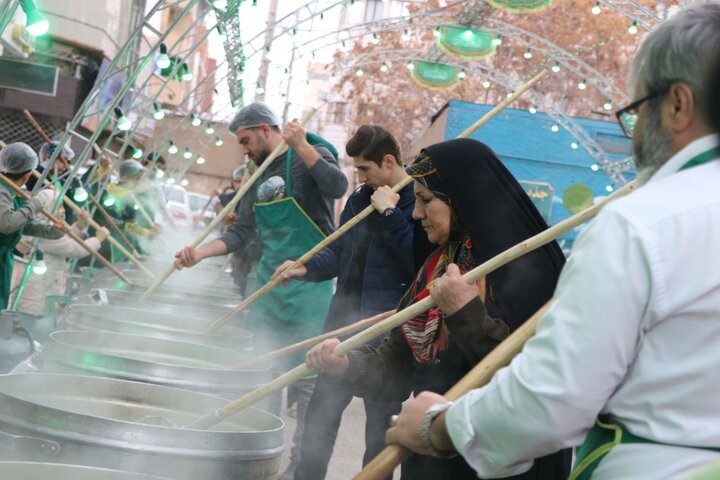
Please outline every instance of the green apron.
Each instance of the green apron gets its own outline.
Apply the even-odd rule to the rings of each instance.
[[[22,235],[22,228],[11,234],[0,234],[0,266],[2,278],[2,285],[0,285],[0,309],[7,309],[10,295],[12,281],[13,265],[14,261],[13,256],[13,251],[16,245],[20,242]],[[13,191],[4,182],[0,182],[4,188],[11,192],[13,196],[13,210],[17,210],[25,204],[25,199],[15,195]]]
[[[610,422],[607,418],[599,417],[594,425],[589,431],[582,445],[577,448],[575,464],[568,480],[589,480],[601,461],[615,446],[625,443],[646,443],[668,445],[663,443],[637,436],[628,431],[625,427],[617,423]],[[717,158],[720,154],[716,149],[711,149],[692,158],[681,167],[680,171],[706,163]],[[720,452],[720,448],[704,447],[698,447],[686,445],[671,445],[686,448],[693,448]]]
[[[279,285],[251,305],[248,327],[256,336],[256,344],[263,350],[274,350],[320,334],[328,311],[332,293],[332,281],[314,282],[295,281],[285,286]],[[288,149],[286,160],[285,198],[254,205],[255,222],[263,245],[263,252],[258,265],[254,291],[269,282],[277,267],[289,259],[297,259],[325,238],[325,234],[315,224],[292,196],[291,173],[292,150]],[[305,351],[285,357],[281,366],[288,369],[304,362]],[[258,186],[265,180],[260,179]]]

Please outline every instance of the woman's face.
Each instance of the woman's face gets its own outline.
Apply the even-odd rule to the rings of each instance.
[[[415,182],[414,187],[416,199],[413,214],[415,220],[420,221],[428,236],[429,241],[434,244],[442,245],[448,242],[450,234],[452,208],[437,197],[428,189],[420,183]]]

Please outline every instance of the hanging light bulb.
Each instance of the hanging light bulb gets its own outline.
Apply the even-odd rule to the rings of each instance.
[[[388,71],[388,67],[387,62],[381,65],[380,70],[381,72],[386,73]]]
[[[167,183],[171,185],[175,183],[175,179],[173,177],[169,177],[167,180]]]
[[[372,40],[371,38],[371,43],[375,45],[379,44],[380,42],[379,35],[378,37],[377,33],[373,33]]]
[[[192,154],[188,146],[187,148],[186,146],[185,151],[183,154],[183,157],[186,159],[190,159],[192,156]]]
[[[362,68],[358,68],[356,71],[356,76],[360,77],[361,76],[364,74],[364,70],[363,72]]]
[[[439,38],[441,36],[441,32],[439,27],[436,27],[433,31],[433,36],[437,38]]]
[[[74,190],[73,196],[73,200],[76,202],[80,203],[86,201],[88,198],[88,192],[84,189],[82,185],[79,186],[79,187]]]
[[[157,179],[160,179],[164,177],[165,176],[165,172],[164,171],[160,169],[156,169],[155,175]]]
[[[201,125],[202,122],[200,118],[193,114],[191,114],[191,125],[196,127]]]
[[[460,78],[462,80],[466,78],[466,73],[464,69],[462,69],[458,74],[458,78]]]
[[[139,204],[135,203],[133,206],[134,210],[139,210],[140,206],[139,208]]]
[[[182,68],[183,72],[181,78],[185,81],[191,81],[193,77],[193,75],[187,63],[185,62],[184,61]]]
[[[414,70],[415,66],[413,62],[412,61],[408,61],[410,62],[407,62],[406,66],[410,71]]]
[[[206,128],[205,131],[206,134],[210,135],[214,134],[215,130],[212,124],[208,123]]]
[[[597,1],[595,5],[592,7],[591,11],[593,15],[598,15],[601,13],[601,9],[599,1]]]
[[[576,150],[580,147],[579,146],[576,142],[572,142],[571,144],[571,148],[575,150]]]
[[[223,141],[219,136],[216,136],[215,145],[218,146],[222,146],[224,142]]]
[[[466,39],[472,39],[472,38],[474,34],[473,30],[471,28],[467,28],[463,33],[463,37]]]
[[[605,188],[606,191],[610,193],[610,191],[611,193],[614,189],[612,185],[607,185]]]
[[[590,167],[592,171],[598,171],[599,169],[599,165],[597,164],[592,164],[594,165],[590,165],[592,166]]]
[[[21,0],[20,4],[26,15],[26,28],[29,33],[34,36],[41,36],[47,33],[49,29],[49,23],[47,19],[37,11],[36,6],[33,0]]]
[[[132,147],[132,158],[137,159],[143,158],[142,157],[144,152],[143,151],[141,148],[138,148]]]
[[[529,49],[527,49],[525,53],[523,55],[525,59],[531,59],[533,56],[533,54],[531,50]]]
[[[34,274],[38,275],[42,275],[46,273],[48,268],[43,259],[43,254],[40,250],[36,250],[36,256],[35,261],[32,268]]]
[[[162,120],[165,116],[165,114],[164,110],[162,110],[158,104],[159,103],[153,102],[154,107],[154,111],[153,115],[154,119],[158,120]]]
[[[160,54],[156,62],[157,67],[161,69],[166,69],[171,65],[171,61],[167,53],[167,47],[165,43],[161,43],[159,49]]]
[[[502,43],[502,39],[499,35],[494,38],[493,37],[492,44],[497,47],[501,45]]]
[[[260,83],[257,83],[256,86],[256,93],[259,95],[261,95],[265,93],[265,90]]]
[[[196,160],[196,163],[199,165],[205,164],[206,160],[203,156],[199,155]]]
[[[603,108],[606,110],[612,110],[613,106],[612,101],[609,99],[604,103]]]
[[[115,200],[112,196],[108,195],[103,201],[103,205],[107,207],[110,207],[114,205],[115,201]]]
[[[491,84],[492,83],[488,80],[484,80],[482,84],[483,87],[487,89],[490,88]]]
[[[216,29],[219,37],[223,43],[227,38],[227,36],[223,28],[219,25],[217,25]]]
[[[555,73],[561,72],[560,71],[560,66],[559,62],[555,62],[555,63],[551,68],[551,70]]]
[[[116,128],[121,131],[128,131],[132,127],[132,123],[125,115],[120,107],[115,107],[114,110],[117,119],[116,122]]]
[[[634,35],[638,33],[638,25],[637,21],[633,21],[631,25],[628,29],[628,33],[632,35]]]
[[[577,88],[581,90],[585,90],[586,88],[586,84],[584,79],[577,84]]]
[[[169,141],[169,144],[168,153],[172,155],[176,154],[178,150],[177,146],[175,145],[173,141]]]
[[[537,109],[534,105],[530,107],[529,108],[528,110],[530,114],[535,114],[537,113]]]
[[[559,126],[557,124],[553,124],[551,127],[551,131],[555,133],[557,133],[559,130]]]
[[[401,38],[404,42],[405,41],[409,40],[410,36],[409,30],[406,27],[403,32],[401,36]]]
[[[184,180],[181,180],[180,184],[183,186],[187,186],[189,183],[190,182],[186,179],[182,179]]]
[[[212,2],[212,6],[217,9],[221,10],[225,10],[227,7],[227,0],[213,0]]]

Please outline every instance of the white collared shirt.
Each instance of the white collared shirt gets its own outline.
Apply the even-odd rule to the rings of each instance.
[[[667,444],[720,447],[720,160],[678,171],[688,160],[720,144],[720,138],[711,134],[691,143],[673,157],[640,189],[609,204],[578,238],[560,278],[551,310],[541,319],[536,334],[509,366],[498,372],[489,384],[466,395],[447,411],[446,423],[454,445],[482,478],[516,475],[530,468],[532,459],[581,443],[598,414],[610,414],[636,435]],[[720,458],[720,452],[651,444],[620,444],[603,459],[593,476],[594,480],[624,479],[643,480],[671,478],[703,463]]]

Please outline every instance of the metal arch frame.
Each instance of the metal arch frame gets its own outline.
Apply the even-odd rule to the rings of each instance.
[[[531,89],[526,94],[530,99],[532,103],[551,117],[573,137],[577,140],[617,187],[626,184],[627,180],[622,173],[627,170],[610,159],[587,131],[579,125],[570,117],[561,112],[554,111],[548,103],[546,97]],[[509,89],[521,86],[521,81],[504,74],[495,69],[491,69],[479,62],[467,61],[453,64],[470,72],[479,71],[492,82]],[[407,61],[407,53],[424,53],[420,48],[415,50],[395,50],[390,52],[399,55],[394,61]],[[388,61],[387,57],[381,60],[370,60],[353,63],[348,69],[358,68],[367,65],[375,65]]]
[[[596,0],[602,5],[636,22],[638,27],[641,27],[647,30],[650,30],[659,22],[663,19],[655,15],[646,7],[633,0]]]

